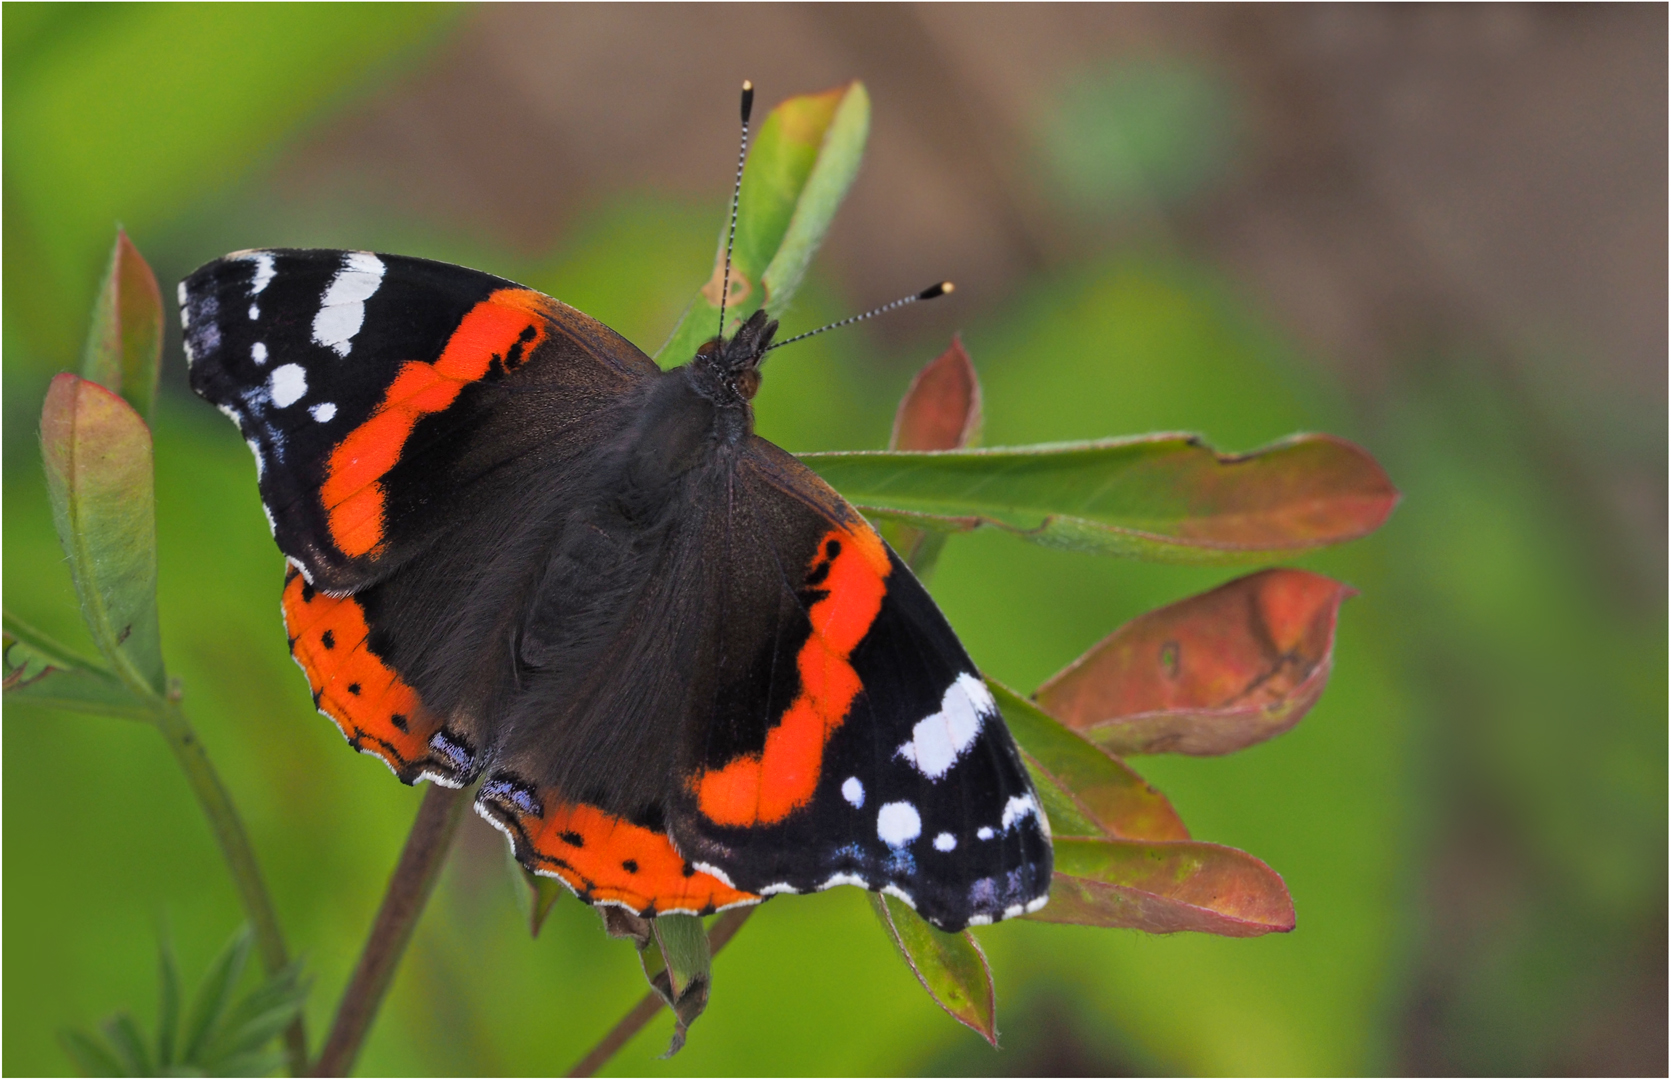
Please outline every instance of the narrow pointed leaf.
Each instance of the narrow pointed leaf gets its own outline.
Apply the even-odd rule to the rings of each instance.
[[[893,897],[872,893],[867,896],[886,933],[925,990],[949,1016],[975,1031],[995,1047],[997,1042],[995,990],[989,965],[974,936],[967,930],[951,935],[928,924],[907,905]]]
[[[231,1004],[234,988],[246,965],[252,942],[250,931],[245,926],[234,936],[212,964],[199,987],[188,1019],[182,1044],[181,1059],[187,1062],[196,1062],[214,1040]]]
[[[1229,847],[1193,841],[1152,842],[1066,838],[1055,842],[1055,871],[1049,905],[1025,917],[1041,921],[1137,929],[1152,933],[1194,931],[1234,937],[1247,937],[1292,930],[1295,924],[1292,900],[1280,876],[1255,857]]]
[[[1043,710],[1113,754],[1174,752],[1199,755],[1226,754],[1275,736],[1293,727],[1319,698],[1330,673],[1338,608],[1355,590],[1326,577],[1300,570],[1274,569],[1250,575],[1137,618],[1116,631],[1038,689],[1036,698]]]
[[[773,317],[779,317],[788,306],[856,174],[869,130],[869,97],[862,84],[855,82],[823,92],[790,98],[776,107],[756,129],[741,188],[730,289],[725,296],[730,327],[763,305]],[[657,356],[669,364],[683,363],[718,332],[725,245],[730,213],[721,229],[713,273]]]
[[[996,680],[986,680],[1036,782],[1054,835],[1143,840],[1188,840],[1189,833],[1166,797],[1127,766],[1074,733]]]
[[[82,375],[124,397],[141,416],[148,417],[155,401],[162,348],[163,316],[160,293],[154,273],[124,232],[119,230],[95,306],[92,324],[83,355]]]
[[[132,1015],[124,1011],[114,1015],[101,1026],[107,1039],[126,1068],[126,1076],[153,1076],[157,1074],[142,1034]]]
[[[165,687],[156,604],[156,540],[154,518],[151,435],[143,421],[128,403],[103,387],[68,373],[54,378],[42,411],[41,436],[44,463],[57,531],[68,559],[85,620],[96,645],[121,681],[136,693],[164,696]]]
[[[890,451],[804,454],[800,458],[868,516],[953,532],[995,526],[1046,546],[1182,563],[1227,563],[1257,560],[1276,553],[1329,545],[1365,536],[1385,522],[1399,495],[1370,454],[1345,440],[1325,435],[1297,435],[1248,454],[1219,455],[1194,435],[1156,435],[1131,439],[926,453]]]
[[[948,349],[918,372],[899,404],[889,442],[889,450],[921,451],[950,450],[976,445],[983,419],[979,382],[971,361],[956,335]],[[920,578],[925,578],[932,570],[948,537],[944,531],[920,529],[897,521],[883,521],[881,533]]]
[[[176,1063],[181,1004],[181,989],[179,973],[171,939],[165,931],[159,935],[159,1000],[156,1043],[156,1061],[159,1069],[166,1071]]]
[[[99,1040],[79,1031],[70,1030],[60,1033],[60,1043],[80,1075],[92,1077],[115,1077],[131,1075],[126,1067],[109,1048]]]

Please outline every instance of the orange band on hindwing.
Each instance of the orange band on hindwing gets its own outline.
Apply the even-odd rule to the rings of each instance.
[[[684,861],[665,834],[633,824],[586,804],[565,804],[553,797],[545,800],[543,814],[507,813],[501,803],[494,814],[511,829],[518,856],[534,871],[558,876],[586,903],[616,902],[644,915],[677,911],[705,914],[725,907],[758,901],[761,896],[741,891]]]
[[[466,314],[435,363],[404,362],[372,415],[337,444],[326,464],[326,477],[320,492],[333,542],[348,556],[376,555],[384,543],[385,493],[381,480],[398,461],[415,426],[421,419],[451,406],[465,386],[495,372],[513,371],[545,340],[551,300],[532,290],[508,288],[497,290]]]
[[[415,780],[419,766],[429,755],[429,739],[441,726],[439,719],[423,707],[418,695],[372,652],[367,642],[369,631],[360,603],[352,596],[337,598],[314,590],[296,570],[289,569],[282,604],[293,656],[307,675],[316,706],[331,718],[354,748],[378,754],[405,782]]]
[[[821,772],[824,747],[845,719],[863,684],[848,658],[870,629],[881,608],[891,567],[886,549],[874,531],[861,523],[850,529],[833,529],[823,537],[807,571],[807,585],[826,594],[807,609],[813,630],[796,657],[801,689],[776,726],[768,731],[761,754],[743,756],[718,769],[699,773],[691,783],[700,811],[715,824],[742,827],[778,822],[812,799]]]

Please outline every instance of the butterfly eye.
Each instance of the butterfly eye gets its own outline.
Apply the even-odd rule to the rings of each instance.
[[[736,376],[735,382],[736,390],[744,400],[752,400],[759,388],[761,380],[760,372],[754,368],[746,368]]]

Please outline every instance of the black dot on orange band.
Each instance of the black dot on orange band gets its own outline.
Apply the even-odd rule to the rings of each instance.
[[[580,834],[570,831],[566,831],[561,833],[559,838],[565,843],[578,848],[584,846],[584,839]]]
[[[696,873],[695,868],[691,863],[687,862],[683,865],[682,872],[684,877],[691,877]]]
[[[391,722],[400,731],[405,732],[409,729],[407,717],[403,714],[397,712],[391,714]]]
[[[350,694],[357,696],[361,694],[361,686],[358,682],[348,684],[347,689]]]
[[[334,649],[335,641],[333,630],[328,629],[323,632],[321,639],[321,643],[326,650]]]
[[[300,591],[302,599],[304,603],[311,603],[316,591],[311,585],[305,582]]]
[[[638,869],[638,865],[636,861],[631,859],[627,859],[622,862],[622,868],[629,873],[637,873]]]

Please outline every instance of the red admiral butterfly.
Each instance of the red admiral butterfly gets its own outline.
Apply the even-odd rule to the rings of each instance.
[[[261,250],[236,253],[197,269],[178,289],[192,389],[233,418],[255,455],[261,501],[289,567],[282,601],[292,652],[309,679],[315,703],[357,749],[381,757],[404,783],[480,784],[476,809],[509,836],[524,867],[562,880],[587,903],[619,905],[640,914],[699,913],[847,883],[896,895],[946,931],[1014,916],[1044,905],[1053,869],[1048,827],[1020,757],[978,672],[922,585],[858,512],[793,456],[753,433],[751,401],[778,324],[761,311],[668,372],[608,327],[551,297],[475,270],[408,257],[328,250]]]

